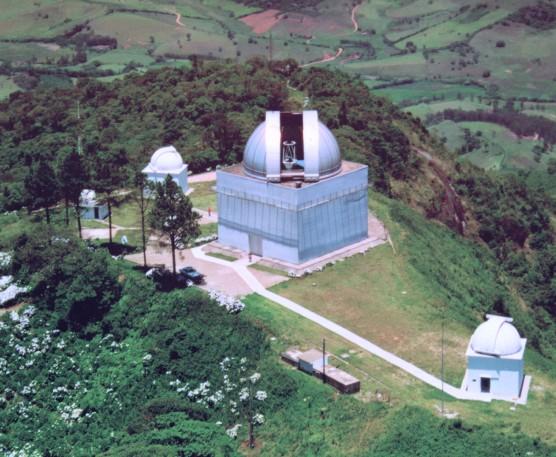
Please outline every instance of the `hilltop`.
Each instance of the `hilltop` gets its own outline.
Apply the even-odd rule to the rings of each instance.
[[[81,77],[73,86],[14,93],[0,105],[0,178],[2,182],[0,248],[10,251],[17,245],[15,276],[39,287],[51,280],[55,286],[38,289],[28,297],[36,311],[7,318],[1,337],[5,340],[2,368],[9,371],[9,392],[4,393],[1,445],[14,450],[29,442],[40,449],[56,448],[55,455],[79,454],[134,455],[177,455],[178,451],[219,455],[250,452],[224,432],[234,421],[229,411],[191,402],[187,392],[196,391],[198,400],[216,393],[200,386],[207,380],[219,387],[223,358],[247,356],[248,371],[260,370],[269,401],[264,408],[267,424],[260,428],[261,455],[298,454],[305,451],[320,455],[405,455],[417,447],[434,456],[448,448],[452,454],[520,455],[529,452],[549,456],[556,439],[552,433],[555,342],[554,276],[556,263],[553,200],[517,175],[500,176],[461,162],[420,120],[371,92],[364,79],[316,67],[300,68],[294,60],[272,61],[254,57],[243,64],[195,59],[185,68],[153,70],[112,81]],[[123,262],[115,262],[102,252],[85,249],[58,219],[47,229],[40,208],[27,215],[26,176],[37,163],[49,163],[55,170],[76,147],[76,136],[82,136],[83,157],[91,178],[113,158],[130,175],[145,164],[155,147],[173,142],[195,172],[239,161],[247,137],[267,109],[300,110],[307,99],[338,139],[344,158],[369,164],[370,208],[383,220],[391,234],[395,251],[385,246],[314,275],[275,286],[278,291],[349,325],[363,325],[352,318],[360,311],[376,321],[367,327],[373,339],[387,328],[402,341],[394,349],[434,372],[437,346],[429,340],[437,337],[440,321],[446,318],[451,332],[447,375],[454,384],[461,376],[457,355],[473,328],[487,311],[513,315],[520,332],[529,338],[528,368],[534,374],[539,390],[532,392],[531,405],[510,417],[507,405],[450,404],[463,418],[447,422],[434,416],[441,394],[412,382],[367,356],[355,353],[348,363],[367,374],[362,395],[356,399],[335,396],[326,386],[277,364],[278,352],[291,344],[314,345],[323,331],[295,318],[255,295],[246,297],[247,309],[238,316],[229,314],[201,292],[192,289],[167,295],[155,292],[150,282]],[[30,349],[33,370],[18,370],[28,359],[12,355],[10,334],[16,332],[19,346]],[[325,335],[336,354],[350,353],[346,343]],[[72,320],[72,310],[92,306],[86,322]],[[392,392],[392,403],[386,404],[372,394],[378,389]],[[120,189],[133,186],[125,172],[118,175]],[[41,428],[40,442],[28,433]],[[429,343],[430,355],[415,347]],[[52,365],[62,369],[64,377],[51,372]],[[345,436],[353,436],[353,445],[345,446]],[[65,374],[71,372],[71,383],[66,383]]]

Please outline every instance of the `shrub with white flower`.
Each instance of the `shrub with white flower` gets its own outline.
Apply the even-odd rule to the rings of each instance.
[[[0,271],[3,271],[8,269],[10,265],[12,259],[12,255],[6,252],[0,252]]]
[[[225,308],[230,314],[236,314],[240,312],[245,308],[245,304],[240,300],[232,296],[227,295],[217,290],[212,289],[208,292],[211,299],[215,300],[218,305]]]
[[[226,430],[226,434],[231,438],[234,439],[237,437],[239,429],[241,426],[241,424],[235,424],[234,426]]]
[[[266,391],[258,390],[255,394],[255,398],[260,401],[263,401],[267,399],[267,395]]]

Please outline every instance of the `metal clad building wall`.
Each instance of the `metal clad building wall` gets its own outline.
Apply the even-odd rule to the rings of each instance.
[[[222,171],[217,172],[218,211],[219,217],[219,239],[221,243],[245,250],[249,249],[246,233],[263,237],[263,255],[295,263],[299,263],[348,245],[366,238],[368,229],[367,188],[367,167],[362,167],[357,170],[296,189]]]

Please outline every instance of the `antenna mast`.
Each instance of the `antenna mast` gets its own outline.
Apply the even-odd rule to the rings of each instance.
[[[82,139],[80,134],[81,132],[80,126],[81,128],[80,118],[81,120],[80,113],[80,102],[78,99],[77,104],[77,110],[78,130],[77,147],[77,151],[79,155],[82,155]]]

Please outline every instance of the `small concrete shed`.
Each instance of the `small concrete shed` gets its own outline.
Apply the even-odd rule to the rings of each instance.
[[[97,219],[101,220],[108,217],[108,208],[106,204],[98,202],[95,190],[86,189],[82,191],[80,198],[81,214],[82,219]]]
[[[308,373],[313,374],[317,370],[322,372],[323,365],[328,365],[329,353],[325,353],[323,358],[323,352],[319,350],[315,349],[311,349],[302,353],[298,357],[299,369]]]

